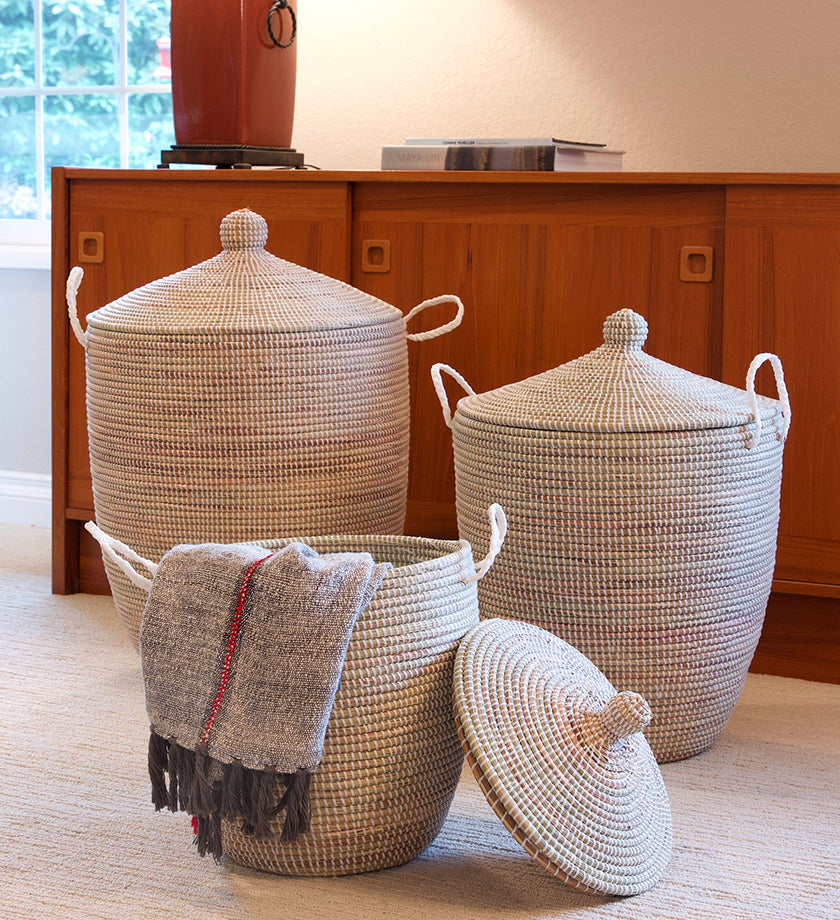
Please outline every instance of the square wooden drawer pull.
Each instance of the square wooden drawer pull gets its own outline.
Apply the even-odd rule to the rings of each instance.
[[[84,263],[101,263],[104,259],[104,236],[102,232],[81,231],[78,236],[78,261]]]
[[[713,275],[713,248],[706,246],[686,246],[681,248],[680,265],[680,280],[687,282],[711,282]]]
[[[362,240],[362,272],[384,273],[390,271],[390,240]]]

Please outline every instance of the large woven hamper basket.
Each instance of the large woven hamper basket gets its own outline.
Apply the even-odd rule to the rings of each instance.
[[[370,604],[359,616],[350,639],[339,687],[328,724],[322,760],[311,781],[312,828],[295,843],[280,843],[283,815],[274,822],[275,837],[261,841],[243,834],[234,823],[223,823],[223,850],[230,858],[244,865],[283,874],[311,876],[343,875],[396,866],[411,860],[428,847],[444,823],[460,776],[463,754],[452,709],[452,685],[455,655],[461,638],[479,621],[476,582],[487,572],[504,539],[505,515],[499,506],[491,506],[490,553],[476,566],[468,542],[388,535],[295,537],[319,552],[369,552],[377,562],[393,563]],[[129,569],[114,549],[142,563],[128,548],[89,525],[113,563]],[[291,539],[252,541],[276,550]]]
[[[631,688],[646,697],[654,713],[645,734],[659,762],[689,757],[711,745],[724,727],[739,696],[761,629],[774,569],[783,450],[791,413],[777,356],[760,355],[749,368],[746,392],[678,369],[642,352],[648,326],[640,315],[625,309],[606,319],[604,345],[585,356],[530,379],[476,396],[459,374],[443,365],[433,367],[433,379],[453,434],[459,535],[481,549],[480,510],[490,496],[504,505],[511,524],[505,550],[479,590],[481,614],[528,620],[558,635],[591,659],[618,689]],[[775,370],[780,401],[755,395],[755,368],[769,358]],[[452,419],[440,372],[455,376],[470,395],[460,399]]]
[[[409,449],[409,390],[406,339],[428,339],[458,325],[463,307],[452,322],[429,332],[406,335],[406,321],[419,311],[448,297],[425,301],[405,317],[396,308],[343,283],[277,258],[264,250],[268,227],[262,217],[246,209],[229,214],[221,223],[222,253],[206,262],[144,286],[89,314],[83,333],[74,307],[82,269],[74,269],[68,282],[68,303],[72,326],[86,352],[89,449],[96,516],[103,529],[155,561],[172,545],[187,542],[236,542],[274,533],[401,533],[404,525]],[[107,558],[106,569],[118,611],[135,644],[145,598]]]

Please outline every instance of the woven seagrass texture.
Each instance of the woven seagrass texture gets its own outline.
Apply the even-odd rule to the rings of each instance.
[[[561,639],[528,623],[490,618],[471,630],[462,642],[455,660],[454,694],[457,723],[471,769],[492,808],[518,843],[546,870],[569,885],[586,891],[629,896],[653,888],[667,866],[672,846],[672,821],[668,797],[654,755],[641,733],[650,718],[650,708],[642,697],[632,692],[617,693],[600,671],[586,658]]]
[[[706,749],[719,736],[738,698],[762,627],[774,567],[784,438],[788,424],[776,400],[757,398],[763,424],[756,444],[746,393],[727,386],[721,420],[740,418],[740,422],[712,428],[709,405],[721,385],[711,380],[707,389],[693,379],[674,430],[668,430],[660,393],[687,373],[659,362],[658,385],[649,393],[646,375],[634,375],[626,365],[641,363],[638,347],[607,345],[580,360],[593,380],[598,363],[602,364],[602,413],[593,415],[594,397],[582,409],[577,430],[553,430],[549,406],[562,400],[562,389],[541,403],[546,415],[524,423],[535,402],[520,410],[518,426],[481,413],[492,401],[462,398],[452,424],[459,531],[479,553],[484,539],[480,513],[490,496],[504,506],[510,523],[505,548],[479,589],[481,616],[518,618],[550,630],[589,657],[618,689],[635,689],[648,700],[654,715],[645,735],[660,762],[679,759]],[[623,417],[628,414],[645,421],[635,430],[628,424],[609,426],[608,419]],[[700,398],[699,419],[708,423],[691,427],[691,404]],[[557,410],[569,417],[578,395]],[[515,385],[510,385],[504,401],[512,407]],[[536,392],[532,380],[525,392]]]
[[[276,533],[399,533],[403,530],[408,469],[409,395],[405,320],[399,310],[343,283],[276,258],[264,250],[266,221],[249,211],[237,211],[222,222],[223,253],[199,265],[147,285],[90,314],[86,333],[88,436],[96,517],[104,529],[155,561],[172,545],[185,542],[238,542]],[[106,569],[120,615],[136,644],[145,597],[106,559]]]
[[[391,562],[393,566],[386,574],[373,599],[357,621],[349,643],[340,684],[328,724],[322,759],[311,781],[312,828],[294,843],[281,844],[282,815],[273,826],[275,837],[262,841],[243,835],[235,824],[223,824],[224,853],[243,865],[287,875],[322,876],[351,874],[398,865],[417,857],[434,839],[445,821],[464,761],[452,711],[452,677],[457,646],[466,631],[479,622],[475,581],[465,582],[476,572],[469,544],[412,537],[363,536],[301,538],[318,552],[369,552],[377,562]],[[259,544],[274,550],[287,541],[263,541]]]

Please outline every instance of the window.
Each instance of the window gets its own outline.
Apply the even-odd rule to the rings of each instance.
[[[161,151],[174,143],[169,66],[169,0],[1,0],[0,19],[0,239],[16,223],[20,231],[14,239],[22,247],[45,226],[50,214],[50,170],[53,165],[137,168],[154,167],[159,161]]]

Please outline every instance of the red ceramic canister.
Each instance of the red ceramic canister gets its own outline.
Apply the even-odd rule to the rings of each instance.
[[[296,0],[241,0],[235,4],[227,0],[171,0],[171,31],[172,90],[175,137],[178,145],[234,145],[290,147],[294,112],[296,68]]]

